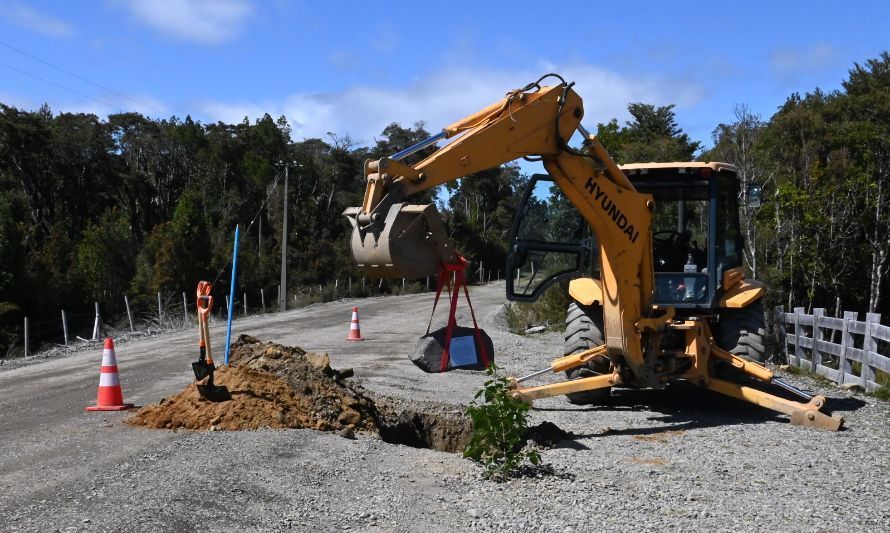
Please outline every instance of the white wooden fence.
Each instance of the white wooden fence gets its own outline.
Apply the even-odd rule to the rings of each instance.
[[[806,314],[803,307],[794,308],[793,312],[787,314],[781,306],[776,308],[777,331],[780,350],[784,351],[788,363],[823,376],[838,384],[857,384],[870,393],[881,386],[876,380],[876,370],[890,374],[890,347],[890,327],[880,324],[880,314],[866,313],[866,321],[859,321],[856,312],[845,312],[843,318],[836,318],[825,315],[825,309],[815,308],[811,314]]]

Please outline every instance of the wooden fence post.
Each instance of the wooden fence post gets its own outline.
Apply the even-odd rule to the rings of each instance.
[[[784,358],[785,363],[788,361],[787,350],[787,341],[785,323],[785,319],[784,306],[775,306],[774,311],[776,318],[776,340],[779,351],[776,355]]]
[[[131,333],[134,332],[134,328],[131,310],[129,304],[128,297],[125,293],[124,297],[126,310],[127,312],[128,320]],[[66,336],[67,338],[67,334],[66,332]]]
[[[30,344],[29,325],[29,321],[28,317],[24,317],[24,357],[28,357],[30,354]]]
[[[853,375],[852,366],[847,357],[847,350],[854,347],[854,340],[849,330],[850,324],[858,319],[858,313],[854,312],[846,311],[843,314],[843,323],[841,335],[841,346],[839,358],[839,378],[838,385],[843,384],[846,380],[848,375]]]
[[[880,323],[880,314],[876,313],[867,313],[866,317],[865,332],[863,346],[863,359],[861,373],[863,391],[870,392],[868,382],[874,382],[876,379],[874,370],[869,364],[871,360],[871,353],[877,353],[877,342],[873,335],[873,326]]]
[[[61,310],[62,320],[63,331],[64,343],[67,348],[68,345],[68,335],[67,316],[65,310]]]
[[[99,334],[100,318],[99,306],[98,302],[94,302],[95,304],[95,315],[94,326],[92,336],[92,340],[96,340]]]
[[[794,360],[790,363],[800,368],[803,358],[803,349],[800,342],[801,334],[800,315],[804,314],[804,307],[794,307],[794,314],[795,336]]]
[[[812,313],[813,319],[812,339],[811,362],[811,371],[814,373],[818,373],[818,367],[822,362],[822,352],[818,347],[818,343],[824,340],[823,333],[820,327],[820,322],[825,312],[825,308],[815,308]]]

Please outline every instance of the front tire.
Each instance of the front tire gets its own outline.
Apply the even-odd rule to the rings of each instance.
[[[584,306],[573,301],[569,305],[567,313],[564,346],[564,355],[572,355],[604,344],[604,324],[602,308],[598,306]],[[610,366],[607,358],[598,358],[583,366],[567,371],[566,376],[570,380],[588,377],[609,372]],[[571,404],[586,405],[603,402],[610,394],[610,387],[596,390],[569,394],[565,395]]]
[[[766,358],[766,351],[765,340],[767,333],[762,299],[758,299],[746,307],[738,309],[721,309],[718,313],[718,336],[717,343],[719,347],[733,354],[762,364]]]

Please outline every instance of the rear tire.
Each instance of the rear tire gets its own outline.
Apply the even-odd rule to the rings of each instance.
[[[604,344],[604,321],[601,307],[585,306],[573,301],[569,306],[567,311],[564,348],[564,355],[572,355]],[[609,361],[605,358],[599,358],[585,365],[566,372],[567,378],[573,380],[610,372]],[[610,394],[610,387],[596,390],[569,394],[565,395],[571,404],[584,405],[603,402]]]
[[[735,355],[754,361],[762,363],[766,358],[766,348],[764,340],[767,334],[762,298],[745,307],[738,309],[721,309],[718,313],[718,334],[717,345],[721,348]]]

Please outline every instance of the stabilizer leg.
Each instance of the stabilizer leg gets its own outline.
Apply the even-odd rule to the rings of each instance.
[[[617,376],[613,374],[609,374],[566,381],[534,387],[517,387],[511,392],[512,396],[530,404],[534,400],[549,397],[610,387],[618,384],[618,380]]]
[[[826,429],[837,432],[842,426],[844,421],[843,417],[826,415],[819,410],[825,405],[825,398],[821,396],[814,396],[809,402],[805,404],[782,398],[753,388],[723,380],[711,378],[707,388],[716,392],[761,406],[790,416],[791,424]]]

